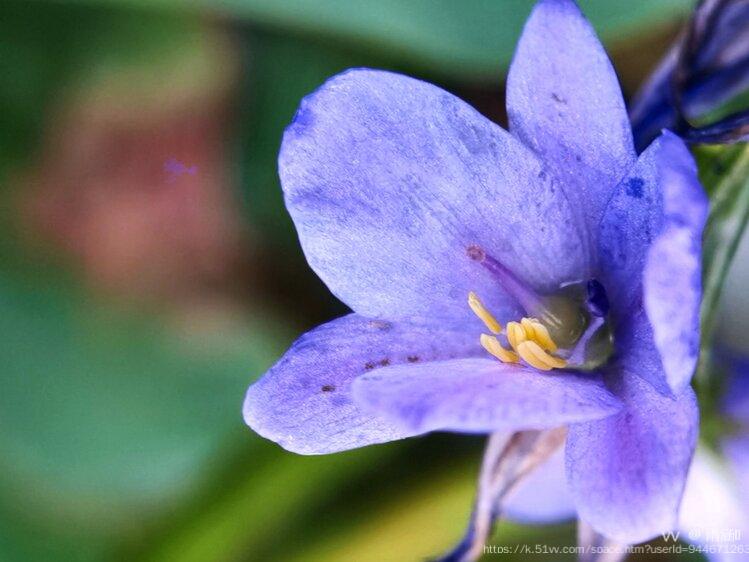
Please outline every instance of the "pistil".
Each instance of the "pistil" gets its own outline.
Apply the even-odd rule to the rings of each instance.
[[[506,293],[516,300],[529,317],[537,318],[548,330],[550,336],[559,347],[566,348],[572,347],[584,332],[587,324],[586,316],[580,306],[580,302],[570,296],[562,294],[556,295],[541,295],[523,283],[503,264],[488,254],[479,245],[472,245],[467,248],[467,255],[492,273]]]
[[[486,254],[482,248],[476,245],[472,245],[467,248],[467,253],[470,258],[479,263],[495,276],[505,291],[510,295],[525,309],[528,314],[535,315],[540,311],[543,306],[542,297],[536,292],[520,282],[514,274],[501,263],[492,257]]]

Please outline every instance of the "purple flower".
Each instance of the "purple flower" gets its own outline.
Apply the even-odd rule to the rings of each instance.
[[[691,155],[679,138],[665,131],[638,159],[616,74],[591,27],[571,0],[539,1],[526,25],[507,80],[508,133],[452,95],[430,84],[384,71],[354,69],[334,77],[303,101],[283,140],[278,164],[286,201],[309,263],[333,293],[355,311],[303,335],[268,373],[247,391],[244,419],[255,431],[292,451],[305,454],[329,453],[439,430],[473,433],[567,427],[566,462],[568,486],[580,516],[598,531],[623,542],[639,542],[673,528],[697,434],[698,412],[690,381],[698,355],[701,243],[707,205]]]
[[[746,110],[729,116],[707,126],[694,127],[691,123],[698,120],[749,89],[749,3],[744,0],[701,0],[686,27],[662,61],[635,97],[630,110],[636,146],[642,149],[659,135],[663,128],[676,129],[688,142],[703,143],[727,143],[745,141],[749,138],[749,114]]]

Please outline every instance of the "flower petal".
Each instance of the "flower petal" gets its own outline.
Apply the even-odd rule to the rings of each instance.
[[[742,427],[737,434],[725,438],[721,444],[721,448],[728,462],[730,469],[732,475],[738,483],[738,488],[743,501],[743,505],[747,506],[745,514],[749,521],[749,435],[746,427]],[[749,541],[749,534],[744,537]],[[746,531],[749,533],[749,524]]]
[[[504,514],[510,519],[516,522],[528,524],[550,524],[574,518],[576,511],[573,499],[568,489],[565,473],[565,459],[564,448],[560,447],[551,457],[522,480],[510,494],[503,504]]]
[[[357,376],[386,365],[403,363],[402,369],[424,362],[483,353],[475,336],[443,326],[397,323],[374,320],[351,314],[322,325],[299,338],[279,361],[259,380],[248,389],[243,410],[246,423],[259,434],[278,443],[288,450],[303,454],[324,454],[404,438],[421,432],[406,431],[379,417],[361,411],[351,400],[351,382]]]
[[[538,153],[563,182],[572,201],[580,211],[582,220],[586,220],[592,235],[613,189],[636,159],[629,120],[615,72],[593,29],[572,0],[540,0],[534,9],[524,28],[507,78],[507,105],[511,132]]]
[[[688,385],[696,366],[699,352],[702,257],[702,233],[707,216],[708,200],[696,177],[696,169],[691,159],[683,169],[670,168],[664,179],[664,203],[665,221],[660,234],[654,241],[647,255],[644,273],[644,304],[647,315],[653,328],[655,344],[661,356],[669,385],[674,392],[679,392]]]
[[[574,422],[605,417],[618,411],[620,404],[597,376],[584,376],[561,372],[543,373],[518,364],[507,365],[493,359],[471,358],[436,362],[423,365],[388,367],[357,378],[353,385],[354,401],[364,408],[379,413],[411,431],[418,432],[441,430],[464,432],[490,432],[502,430],[541,429],[557,427]]]
[[[719,358],[719,364],[727,373],[725,382],[726,390],[723,397],[721,407],[725,414],[744,425],[749,426],[749,357],[743,354],[732,352],[727,349],[718,348],[716,354]],[[724,308],[728,312],[730,308]]]
[[[655,344],[652,326],[641,303],[633,307],[626,317],[620,318],[615,330],[615,345],[619,354],[612,359],[612,366],[622,371],[624,376],[632,376],[641,378],[649,383],[661,394],[674,396],[674,392],[669,385],[667,374],[664,367],[664,362]]]
[[[659,390],[670,389],[677,394],[687,386],[696,365],[699,345],[699,309],[701,298],[701,238],[707,214],[707,198],[699,182],[693,158],[682,141],[672,133],[664,132],[641,156],[626,178],[620,183],[606,209],[600,228],[600,256],[602,280],[609,294],[614,318],[618,321],[617,336],[619,347],[652,356],[650,345],[651,337],[662,363],[662,369],[642,369],[642,375],[653,383]],[[621,343],[630,340],[639,340],[638,347]]]
[[[698,410],[694,393],[689,387],[676,398],[660,395],[646,382],[636,377],[620,377],[614,386],[618,396],[625,402],[625,408],[617,415],[605,419],[569,426],[566,452],[568,481],[580,517],[603,535],[623,543],[639,543],[677,528],[677,515],[698,432]]]
[[[401,319],[428,314],[444,318],[471,318],[465,299],[474,290],[494,313],[503,316],[517,313],[516,305],[499,291],[497,282],[480,264],[470,259],[466,249],[476,244],[515,273],[522,281],[539,290],[556,288],[560,282],[578,278],[590,259],[581,247],[568,201],[534,154],[510,135],[450,94],[430,84],[389,72],[358,69],[334,77],[303,101],[292,124],[285,133],[278,168],[289,211],[295,223],[307,260],[333,293],[361,315]]]
[[[738,546],[749,546],[749,510],[743,500],[740,484],[712,453],[705,448],[699,447],[696,453],[690,469],[679,517],[679,528],[683,533],[683,538],[694,544],[712,546],[708,559],[712,561],[731,562],[746,559],[740,555]]]

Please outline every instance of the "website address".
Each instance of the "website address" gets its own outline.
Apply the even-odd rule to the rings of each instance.
[[[611,553],[624,554],[670,555],[695,554],[749,554],[749,545],[743,544],[729,544],[707,545],[683,544],[659,545],[646,544],[642,545],[612,546],[564,546],[541,544],[518,544],[514,545],[484,545],[483,554],[491,554],[504,555],[511,554],[534,555],[548,555],[581,554],[585,553],[596,554],[607,554]]]

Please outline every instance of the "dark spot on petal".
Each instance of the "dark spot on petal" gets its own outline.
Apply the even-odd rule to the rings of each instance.
[[[643,195],[644,180],[638,177],[634,177],[629,179],[626,184],[626,194],[631,197],[640,199]]]
[[[390,322],[379,320],[373,320],[369,322],[369,327],[380,330],[389,330],[392,326]]]
[[[326,384],[321,387],[321,391],[324,392],[331,392],[335,390],[335,386],[334,385]]]
[[[380,366],[384,367],[390,365],[390,361],[387,357],[379,361]]]
[[[578,162],[582,162],[582,157],[579,155],[575,155],[575,160]]]
[[[467,254],[470,259],[481,262],[485,259],[486,255],[483,249],[477,245],[470,245],[467,249]]]
[[[566,100],[553,91],[551,94],[552,99],[553,99],[557,102],[563,104],[567,104]]]
[[[375,368],[375,364],[372,362],[367,362],[364,366],[365,369],[367,370],[371,370]]]
[[[410,355],[407,357],[407,361],[410,363],[414,363],[418,362],[420,358],[418,356],[414,355]]]

